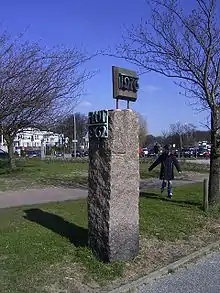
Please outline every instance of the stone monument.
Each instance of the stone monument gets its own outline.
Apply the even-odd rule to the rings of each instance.
[[[138,141],[139,123],[137,113],[129,109],[122,110],[118,109],[114,110],[106,110],[89,113],[89,174],[88,183],[89,187],[88,198],[88,237],[89,245],[97,257],[104,262],[110,262],[123,260],[127,260],[136,256],[139,250],[139,158],[138,151],[139,145]]]

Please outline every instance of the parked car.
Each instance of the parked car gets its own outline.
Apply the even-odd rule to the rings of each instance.
[[[189,158],[193,157],[194,149],[192,148],[184,148],[183,150],[182,148],[181,155],[182,157]]]
[[[89,151],[84,151],[84,155],[85,157],[89,156]]]
[[[191,157],[195,156],[194,155],[195,148],[192,147],[190,148],[189,149]]]
[[[210,154],[208,150],[206,150],[208,149],[204,147],[200,147],[198,148],[197,157],[201,157],[205,158],[210,156]]]
[[[9,158],[9,154],[6,152],[0,149],[0,159],[8,159]]]
[[[39,158],[41,154],[40,155],[40,151],[27,151],[26,153],[26,157],[31,158],[37,158],[38,157]]]
[[[198,154],[198,148],[194,148],[193,156],[196,158]]]
[[[148,157],[151,157],[156,156],[154,149],[155,148],[151,149],[148,151]]]
[[[84,157],[84,152],[80,150],[77,150],[76,152],[76,157]],[[72,153],[72,157],[74,157],[75,155],[74,150]]]
[[[78,152],[77,150],[77,155],[81,157],[85,157],[89,156],[89,151],[87,150],[79,150]]]
[[[147,156],[148,154],[148,148],[143,148],[142,150],[143,156]]]

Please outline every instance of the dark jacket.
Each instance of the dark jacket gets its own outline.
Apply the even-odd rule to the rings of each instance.
[[[174,155],[172,154],[162,153],[158,158],[149,168],[149,171],[153,170],[157,165],[161,164],[160,177],[161,180],[173,180],[174,178],[174,170],[173,166],[175,166],[179,173],[180,171],[181,173],[181,169],[178,161]]]

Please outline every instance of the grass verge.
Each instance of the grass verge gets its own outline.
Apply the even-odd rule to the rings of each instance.
[[[17,189],[34,187],[43,186],[52,186],[75,187],[85,185],[87,184],[88,170],[88,163],[83,161],[75,161],[53,160],[48,160],[42,161],[38,159],[32,159],[28,160],[22,159],[17,161],[17,169],[14,171],[10,171],[6,162],[1,169],[0,167],[0,190],[4,191],[12,189],[18,190]]]
[[[30,159],[28,160],[22,159],[17,161],[17,170],[11,172],[6,161],[0,161],[0,191],[23,189],[25,188],[45,186],[55,186],[72,187],[85,186],[87,185],[88,169],[88,161],[76,160],[78,161],[50,160],[41,161],[37,159]],[[153,160],[140,160],[140,178],[145,179],[159,176],[160,166],[156,167],[152,172],[147,171]],[[181,165],[183,171],[189,171],[203,173],[208,172],[208,166],[204,165],[198,165],[191,163],[183,163]]]
[[[85,283],[94,288],[116,282],[130,280],[154,270],[196,250],[200,247],[205,246],[219,237],[219,218],[217,213],[214,217],[201,211],[202,197],[202,185],[188,185],[183,187],[174,188],[175,195],[172,201],[158,194],[156,190],[140,193],[140,254],[134,259],[124,263],[120,262],[108,265],[98,261],[87,246],[87,205],[85,200],[69,201],[62,203],[54,203],[25,207],[1,210],[0,217],[0,292],[26,293],[61,292],[77,283]]]

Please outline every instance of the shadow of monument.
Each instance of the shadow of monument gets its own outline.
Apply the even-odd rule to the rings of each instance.
[[[194,201],[188,200],[176,200],[172,198],[172,199],[167,198],[162,196],[155,193],[140,192],[140,197],[142,197],[152,199],[168,202],[171,202],[169,203],[174,204],[185,207],[188,205],[190,206],[194,206],[198,207],[202,209],[202,204]]]
[[[67,238],[73,244],[78,247],[79,246],[87,246],[88,242],[88,230],[84,228],[78,226],[65,220],[61,217],[52,213],[47,212],[43,211],[40,209],[35,208],[33,209],[28,209],[23,211],[27,214],[23,217],[28,220],[36,223],[62,236]]]

